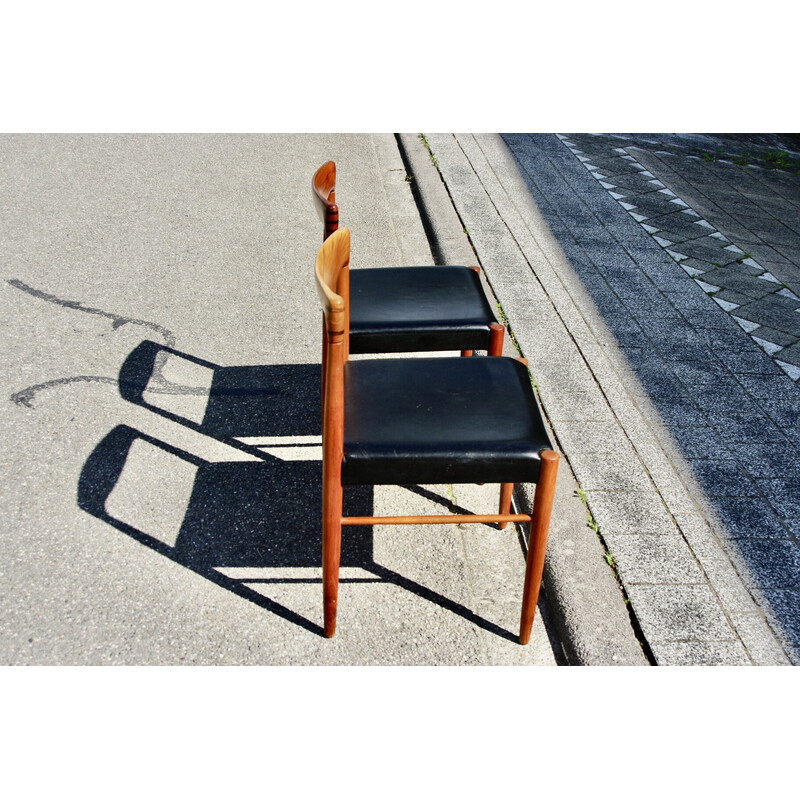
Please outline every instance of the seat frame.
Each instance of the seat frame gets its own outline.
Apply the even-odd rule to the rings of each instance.
[[[494,522],[502,529],[509,522],[530,522],[529,550],[527,558],[520,623],[519,643],[529,643],[541,582],[559,458],[553,450],[540,451],[540,471],[536,486],[533,507],[530,514],[510,514],[513,483],[501,484],[498,514],[484,514],[416,516],[375,516],[343,517],[342,465],[344,454],[344,366],[348,358],[347,276],[350,253],[350,237],[348,229],[342,229],[326,239],[317,256],[315,270],[318,294],[322,305],[325,336],[324,357],[327,368],[323,373],[323,450],[322,551],[324,634],[329,638],[334,635],[336,627],[342,525],[487,523]]]

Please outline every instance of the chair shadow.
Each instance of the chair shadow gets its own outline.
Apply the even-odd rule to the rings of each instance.
[[[257,457],[264,458],[263,451],[239,439],[258,437],[321,436],[320,405],[320,366],[316,364],[265,365],[224,367],[164,345],[145,339],[130,353],[120,369],[119,390],[123,399],[146,408],[153,412]],[[211,372],[209,386],[194,386],[177,383],[164,375],[166,361],[171,358],[192,373]],[[200,418],[192,419],[183,412],[180,401],[187,398],[205,400]]]
[[[224,574],[227,568],[321,569],[321,461],[311,460],[283,460],[237,440],[236,436],[313,436],[319,429],[319,365],[286,365],[224,368],[154,343],[142,342],[126,360],[120,374],[120,392],[128,400],[256,456],[258,460],[211,462],[124,424],[116,427],[95,447],[82,468],[77,491],[79,507],[165,557],[266,610],[313,633],[324,636],[322,627],[251,587],[269,583],[321,583],[321,576],[235,577]],[[342,538],[341,567],[362,569],[368,577],[342,578],[341,582],[387,582],[440,606],[497,636],[516,641],[516,635],[475,614],[470,609],[373,561],[373,527],[347,527]],[[162,351],[213,371],[204,418],[198,421],[150,403],[145,396]],[[166,490],[160,498],[142,497],[138,476],[166,466],[172,474],[186,474],[188,503],[184,507],[168,509],[176,519],[172,536],[136,512],[144,504],[178,504]],[[368,487],[346,487],[344,508],[349,516],[373,516],[373,489]],[[418,486],[411,489],[447,507],[450,502]],[[131,494],[131,501],[119,508],[119,492]],[[181,389],[161,381],[166,395]]]

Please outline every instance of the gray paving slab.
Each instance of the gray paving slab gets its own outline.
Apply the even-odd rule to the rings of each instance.
[[[2,420],[3,535],[0,539],[0,659],[8,665],[421,665],[556,664],[543,615],[537,615],[531,647],[515,644],[524,559],[517,531],[455,526],[349,529],[344,537],[338,635],[327,641],[321,633],[319,364],[320,316],[312,280],[313,262],[323,235],[309,191],[313,171],[328,158],[336,161],[341,222],[352,230],[352,266],[433,263],[430,249],[393,135],[3,135],[0,151],[0,194],[4,211],[0,299],[3,352],[0,368],[5,404]],[[393,487],[347,493],[348,508],[385,513],[440,513],[449,502],[448,487]],[[459,488],[457,503],[480,511],[496,486]]]
[[[696,296],[711,306],[680,309],[683,292],[665,293],[653,282],[645,303],[623,293],[619,269],[598,256],[602,248],[585,246],[595,225],[601,242],[611,233],[647,279],[668,253],[642,224],[581,161],[580,141],[541,134],[428,136],[447,186],[500,302],[513,306],[523,284],[524,269],[510,268],[495,255],[498,242],[518,256],[545,293],[583,355],[587,369],[577,369],[570,355],[570,380],[556,368],[564,338],[556,332],[549,355],[537,342],[553,320],[544,314],[536,336],[529,326],[534,317],[508,318],[536,379],[546,374],[555,391],[567,391],[578,401],[594,397],[589,385],[598,385],[651,481],[649,494],[623,490],[622,483],[585,493],[612,556],[617,536],[652,559],[654,535],[670,542],[680,536],[697,559],[702,582],[645,586],[621,579],[632,609],[657,663],[798,663],[797,614],[784,601],[772,606],[763,591],[753,592],[747,587],[768,586],[775,576],[774,561],[760,557],[759,549],[739,549],[714,506],[718,499],[730,518],[732,499],[745,499],[757,506],[764,530],[754,541],[795,541],[776,536],[794,520],[792,485],[753,476],[730,444],[780,442],[784,457],[795,443],[788,421],[762,398],[749,395],[739,376],[768,376],[772,390],[797,392],[789,376],[756,344],[732,317],[692,282]],[[647,325],[659,319],[654,331],[672,325],[678,333],[677,320],[698,336],[687,362],[686,341],[677,340],[655,384],[662,390],[650,397],[646,375],[636,378],[624,367],[637,352],[645,364],[650,341],[630,343],[630,317],[604,313],[603,293],[616,281],[615,291],[647,335]],[[581,453],[581,418],[554,402],[553,427],[567,457]],[[697,416],[666,403],[662,414],[655,400],[667,394],[670,385],[687,389]],[[708,381],[680,382],[688,365],[722,378],[726,390],[710,389]],[[686,219],[701,219],[686,203],[672,203]],[[545,382],[540,393],[546,411],[551,400]],[[698,226],[698,240],[714,232],[713,227]],[[570,232],[570,220],[583,220],[577,236]],[[741,632],[731,621],[734,612],[742,617]],[[592,417],[603,418],[594,399]],[[590,475],[576,459],[576,473]],[[744,251],[734,263],[747,266]],[[615,331],[616,321],[624,319],[626,328]],[[636,560],[626,551],[624,560],[631,566]],[[685,431],[684,439],[672,439],[677,430]],[[728,343],[726,348],[716,347],[715,338]],[[741,386],[739,398],[731,391]]]

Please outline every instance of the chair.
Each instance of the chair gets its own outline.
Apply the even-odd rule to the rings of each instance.
[[[348,360],[346,347],[348,319],[345,284],[350,254],[350,233],[342,228],[326,239],[316,258],[316,282],[325,324],[326,385],[323,394],[323,483],[322,524],[324,633],[329,638],[335,633],[342,525],[496,522],[503,529],[508,521],[532,523],[524,586],[519,641],[528,644],[540,587],[559,456],[553,452],[533,393],[525,364],[517,359],[502,357],[473,358],[445,357],[393,358]],[[405,517],[343,517],[343,487],[351,485],[399,485],[441,483],[493,483],[501,483],[499,513],[486,515],[448,515]],[[510,514],[511,496],[514,482],[537,482],[532,514]]]
[[[460,350],[463,356],[470,356],[475,349],[487,350],[489,355],[502,355],[504,327],[497,322],[481,286],[478,267],[452,266],[358,268],[350,273],[349,284],[342,287],[343,293],[349,291],[349,352],[354,354]],[[323,241],[338,229],[339,210],[335,200],[336,167],[334,161],[328,161],[317,170],[313,179],[314,197],[318,212],[324,222]]]

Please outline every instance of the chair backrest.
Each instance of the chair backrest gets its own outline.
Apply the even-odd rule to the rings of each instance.
[[[349,319],[348,312],[349,285],[350,231],[344,228],[335,232],[325,240],[317,256],[315,270],[317,289],[323,312],[325,332],[323,346],[322,370],[323,376],[323,472],[327,473],[336,464],[341,463],[343,448],[344,409],[343,382],[344,363],[348,356]]]
[[[315,172],[312,183],[315,202],[320,218],[324,225],[323,241],[338,229],[338,207],[335,200],[336,166],[334,161],[328,161]]]
[[[347,319],[346,310],[348,295],[345,278],[350,256],[350,231],[343,227],[325,240],[317,255],[315,270],[317,289],[325,320],[329,341],[343,337],[347,330]]]

